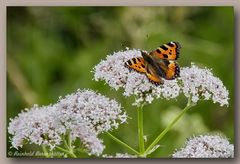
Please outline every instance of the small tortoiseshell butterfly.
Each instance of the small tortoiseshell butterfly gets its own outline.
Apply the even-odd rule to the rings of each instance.
[[[133,58],[129,60],[125,63],[125,66],[138,72],[143,73],[147,76],[150,81],[156,84],[163,84],[162,78],[169,80],[175,79],[176,78],[180,76],[180,70],[179,66],[176,62],[176,61],[179,56],[180,44],[177,42],[169,42],[169,43],[161,45],[160,47],[153,51],[149,53],[142,51],[141,52],[142,57],[139,57]]]

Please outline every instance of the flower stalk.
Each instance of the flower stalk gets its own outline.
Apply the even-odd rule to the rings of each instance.
[[[56,146],[57,149],[67,154],[69,154],[69,156],[73,158],[77,158],[77,157],[73,152],[63,148],[59,146]]]
[[[133,152],[138,155],[140,155],[140,153],[134,149],[124,142],[120,140],[111,134],[112,133],[106,132],[107,135],[115,141],[129,150]]]
[[[189,97],[188,102],[186,106],[173,121],[160,133],[157,137],[150,145],[146,150],[144,154],[148,154],[154,147],[165,135],[170,129],[171,131],[171,129],[180,118],[182,118],[183,115],[193,106],[194,106],[194,103],[191,102],[191,97]]]
[[[144,156],[145,147],[144,144],[144,140],[143,125],[143,106],[142,104],[138,110],[137,109],[138,113],[138,139],[139,147],[139,151],[142,157],[143,156]]]
[[[56,146],[56,148],[63,152],[67,154],[71,157],[73,158],[77,158],[78,157],[74,154],[74,150],[72,146],[70,133],[68,131],[67,133],[67,139],[66,141],[65,136],[62,136],[62,139],[64,143],[64,145],[66,149],[63,148],[59,146]]]
[[[50,156],[47,150],[46,145],[43,144],[42,147],[43,153],[44,151],[44,155],[46,158],[50,158]]]

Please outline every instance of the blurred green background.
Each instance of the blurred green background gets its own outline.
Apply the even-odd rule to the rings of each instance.
[[[199,66],[211,68],[215,76],[220,77],[230,94],[229,107],[222,107],[209,101],[202,101],[183,117],[181,121],[161,140],[159,149],[149,157],[169,157],[174,150],[182,146],[187,138],[193,135],[215,132],[224,134],[234,143],[234,49],[234,12],[233,7],[7,7],[7,120],[16,116],[24,107],[30,107],[34,104],[45,105],[56,102],[59,96],[74,92],[78,89],[89,88],[97,91],[120,102],[127,112],[129,116],[128,124],[121,125],[118,130],[113,130],[113,134],[137,149],[137,113],[135,107],[131,106],[133,99],[122,96],[122,91],[111,90],[109,86],[101,82],[93,81],[92,68],[109,54],[122,50],[126,47],[150,51],[162,44],[171,41],[178,41],[182,47],[178,61],[181,67],[188,66],[193,62]],[[144,108],[144,132],[147,138],[147,147],[181,109],[185,106],[187,101],[185,97],[181,95],[177,100],[156,100]],[[102,135],[106,148],[104,153],[111,154],[128,151],[103,134]],[[40,147],[27,145],[19,151],[37,150]],[[9,141],[7,141],[7,149],[11,150]],[[86,157],[83,153],[82,157]]]

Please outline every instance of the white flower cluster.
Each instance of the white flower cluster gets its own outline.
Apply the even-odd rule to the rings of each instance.
[[[101,140],[97,137],[99,133],[113,129],[118,127],[119,124],[126,122],[127,117],[126,113],[122,111],[121,106],[115,101],[105,97],[90,90],[78,90],[77,92],[60,99],[56,104],[42,107],[35,106],[30,109],[27,109],[11,120],[8,129],[9,133],[13,135],[12,139],[12,146],[16,148],[21,147],[24,141],[40,145],[44,144],[49,146],[53,149],[56,145],[60,145],[62,141],[62,135],[69,133],[72,141],[74,141],[79,137],[89,154],[100,155],[104,148]]]
[[[39,145],[45,144],[50,146],[52,148],[61,143],[61,134],[65,133],[65,129],[59,122],[55,121],[55,116],[56,110],[55,106],[46,106],[40,107],[36,105],[34,105],[31,109],[27,109],[27,108],[20,113],[14,119],[10,119],[10,123],[8,128],[8,132],[14,136],[11,138],[12,142],[11,142],[13,147],[15,148],[22,147],[25,141]]]
[[[145,102],[150,103],[156,98],[162,98],[169,99],[176,98],[181,92],[187,97],[191,96],[191,100],[195,103],[199,100],[203,99],[207,100],[212,99],[214,103],[217,102],[222,106],[224,105],[228,105],[228,92],[222,82],[219,78],[213,76],[209,69],[201,69],[194,65],[190,67],[181,68],[180,73],[180,77],[174,80],[167,80],[163,79],[164,83],[163,85],[159,85],[157,86],[149,81],[145,75],[129,69],[124,66],[125,62],[132,58],[141,56],[141,51],[136,49],[131,50],[127,49],[126,51],[120,51],[107,56],[106,60],[102,60],[99,64],[94,67],[94,78],[96,81],[103,80],[111,87],[118,91],[119,87],[124,89],[123,95],[128,96],[134,95],[136,98],[133,104],[139,106]]]
[[[189,69],[189,67],[182,68],[180,75],[182,80],[183,84],[182,90],[185,96],[187,97],[191,96],[192,101],[196,103],[199,99],[209,100],[212,99],[213,103],[217,102],[221,105],[219,106],[228,105],[228,96],[229,94],[226,88],[220,79],[216,77],[214,77],[210,70],[206,68],[204,69],[198,68],[196,65],[192,64],[192,65]]]
[[[229,142],[225,137],[223,137],[216,135],[199,135],[201,136],[191,138],[186,142],[186,146],[180,150],[175,152],[172,156],[174,158],[233,158],[234,156],[234,146],[231,144]]]
[[[96,154],[100,155],[103,150],[102,141],[96,140],[99,133],[110,130],[114,128],[118,128],[118,124],[126,122],[127,116],[125,112],[122,112],[121,107],[116,101],[112,100],[94,92],[89,90],[85,90],[69,95],[67,95],[64,99],[60,99],[57,105],[58,112],[58,116],[57,116],[67,129],[71,129],[71,136],[74,141],[76,137],[80,137],[81,140],[88,149],[91,150],[91,154]]]
[[[137,158],[137,156],[136,155],[132,155],[125,153],[124,154],[120,153],[116,153],[116,155],[115,156],[109,155],[105,155],[107,154],[102,155],[103,158]]]

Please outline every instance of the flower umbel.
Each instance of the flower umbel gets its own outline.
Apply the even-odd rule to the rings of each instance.
[[[59,118],[60,118],[62,122],[66,123],[66,127],[67,126],[69,121],[78,123],[77,122],[80,120],[84,120],[84,122],[88,123],[88,126],[92,128],[98,134],[105,131],[108,131],[114,128],[118,128],[118,124],[126,122],[127,114],[126,113],[122,111],[120,103],[119,105],[115,100],[110,100],[110,99],[95,92],[90,90],[78,90],[77,92],[70,95],[67,95],[64,99],[60,98],[57,104],[57,108],[59,112]]]
[[[109,86],[117,90],[121,88],[125,89],[123,95],[128,96],[134,95],[136,98],[133,104],[139,106],[145,102],[150,103],[156,98],[160,98],[171,99],[176,98],[181,92],[187,97],[191,97],[192,102],[196,103],[200,100],[208,100],[212,99],[214,103],[218,102],[221,106],[228,105],[228,91],[220,79],[214,76],[209,69],[205,68],[204,69],[200,68],[193,64],[191,67],[182,67],[180,71],[180,78],[173,80],[166,80],[162,78],[165,84],[156,86],[156,85],[151,83],[144,74],[129,69],[124,66],[125,62],[132,58],[141,56],[141,51],[133,49],[134,50],[128,50],[124,51],[120,51],[107,56],[106,60],[101,61],[94,69],[94,78],[96,81],[100,80],[104,80]]]
[[[186,142],[186,146],[180,150],[175,152],[172,156],[174,157],[172,158],[233,158],[234,156],[234,146],[231,144],[229,142],[225,137],[223,137],[216,135],[199,135],[201,136],[191,138]]]
[[[61,143],[61,134],[65,134],[66,130],[62,124],[56,120],[55,121],[56,107],[54,106],[46,106],[40,107],[36,105],[34,105],[31,109],[27,109],[27,108],[20,113],[14,119],[10,119],[10,123],[8,129],[9,133],[13,135],[12,139],[11,137],[12,142],[11,142],[13,147],[15,148],[22,147],[24,141],[28,141],[35,144],[40,145],[45,144],[50,146],[50,148],[53,148]]]
[[[104,148],[102,141],[97,137],[99,133],[113,129],[118,127],[118,125],[126,121],[126,113],[121,110],[121,106],[115,101],[105,97],[90,90],[78,90],[77,92],[60,99],[56,104],[42,107],[35,106],[30,109],[27,109],[11,120],[8,130],[13,135],[12,140],[12,146],[16,148],[23,146],[23,140],[39,145],[48,145],[53,149],[56,145],[60,145],[62,142],[62,135],[70,134],[71,141],[74,142],[78,138],[79,138],[89,154],[100,155]]]
[[[214,76],[213,75],[209,69],[205,68],[206,69],[199,68],[195,65],[193,63],[191,67],[183,67],[180,74],[182,83],[183,84],[181,88],[183,93],[186,97],[190,97],[191,96],[192,101],[196,103],[197,101],[201,99],[208,100],[213,99],[211,100],[215,103],[217,102],[221,105],[219,106],[228,105],[228,95],[229,95],[228,91],[220,79]]]

